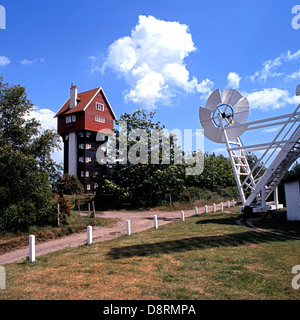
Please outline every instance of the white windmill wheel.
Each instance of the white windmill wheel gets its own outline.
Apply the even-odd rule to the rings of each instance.
[[[199,113],[200,122],[204,130],[204,135],[211,140],[218,143],[226,143],[223,134],[223,128],[232,127],[226,131],[229,140],[233,140],[242,135],[247,128],[248,125],[235,127],[237,125],[244,124],[247,120],[250,110],[250,106],[246,97],[243,97],[239,91],[235,89],[226,89],[221,93],[220,89],[216,89],[208,98],[205,108],[200,106]]]

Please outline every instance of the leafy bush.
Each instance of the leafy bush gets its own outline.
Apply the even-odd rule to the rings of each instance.
[[[33,225],[37,226],[52,225],[54,226],[56,222],[56,217],[57,217],[55,204],[52,202],[45,203],[41,206],[31,201],[29,201],[22,203],[14,204],[8,207],[1,212],[0,219],[0,230],[3,231],[15,232],[19,230],[26,230]]]
[[[57,188],[59,193],[68,194],[68,195],[77,194],[81,194],[84,192],[84,188],[80,181],[79,181],[78,177],[74,175],[70,175],[66,173],[61,177],[59,179],[57,183]]]

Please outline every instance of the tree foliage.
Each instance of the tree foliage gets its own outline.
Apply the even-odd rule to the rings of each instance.
[[[80,181],[79,181],[78,177],[74,175],[70,175],[66,173],[61,177],[58,180],[56,186],[58,190],[59,193],[71,195],[74,194],[80,194],[84,192],[84,188]]]
[[[41,132],[40,127],[40,123],[34,119],[26,119],[33,107],[27,96],[23,86],[4,83],[2,77],[0,77],[0,230],[13,231],[26,228],[31,225],[42,225],[55,223],[56,208],[54,203],[50,200],[51,194],[51,187],[50,182],[56,177],[59,167],[51,158],[51,152],[59,148],[59,138],[56,133],[49,130]]]
[[[300,180],[300,164],[297,160],[292,167],[286,174],[283,180],[283,182],[287,182],[295,180]]]
[[[170,144],[170,164],[163,164],[162,159],[162,151],[165,141],[162,137],[159,142],[159,164],[151,164],[151,152],[153,147],[149,138],[147,142],[147,163],[141,163],[133,164],[129,162],[124,164],[116,162],[101,166],[98,173],[97,180],[99,187],[97,191],[97,205],[104,208],[110,206],[120,207],[127,205],[133,207],[144,207],[153,206],[163,203],[168,203],[172,204],[173,201],[181,200],[184,195],[190,195],[186,198],[190,198],[195,192],[199,194],[199,189],[206,189],[221,194],[230,189],[230,195],[237,195],[237,190],[235,180],[229,159],[219,155],[204,153],[204,169],[202,174],[196,175],[186,175],[185,170],[188,166],[187,162],[176,163],[175,156],[179,152],[183,153],[177,142],[176,137],[172,137]],[[162,130],[165,128],[161,123],[153,121],[155,113],[153,112],[148,113],[144,110],[138,110],[132,114],[125,114],[121,116],[117,124],[121,121],[127,121],[127,140],[129,140],[127,148],[127,154],[136,141],[131,141],[128,138],[133,130],[138,129],[142,129],[150,134],[153,129]],[[115,145],[118,147],[120,143],[120,133],[118,129],[114,129],[114,133]],[[121,153],[117,157],[121,158]]]

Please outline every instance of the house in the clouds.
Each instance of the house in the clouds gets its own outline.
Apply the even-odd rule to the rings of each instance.
[[[94,192],[98,185],[93,180],[93,176],[98,172],[98,165],[96,159],[96,155],[97,149],[103,145],[105,141],[97,141],[97,132],[104,129],[109,130],[113,129],[116,118],[115,114],[102,88],[98,88],[84,92],[78,94],[77,87],[72,84],[70,91],[70,97],[59,110],[56,115],[58,132],[62,137],[64,144],[64,173],[77,176],[83,185],[86,193]]]

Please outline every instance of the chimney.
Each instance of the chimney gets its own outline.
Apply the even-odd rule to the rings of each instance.
[[[70,96],[70,109],[71,109],[77,106],[77,86],[72,84],[71,83]]]

